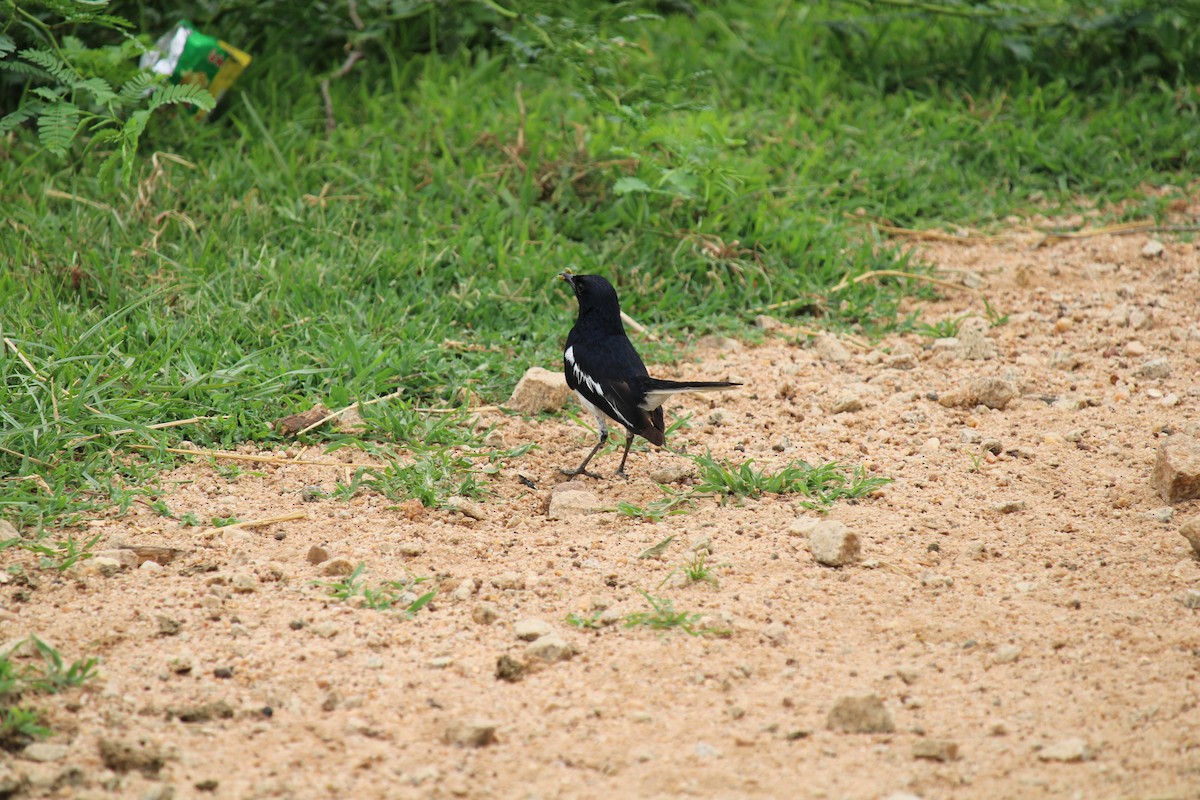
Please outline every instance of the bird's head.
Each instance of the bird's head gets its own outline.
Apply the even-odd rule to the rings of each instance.
[[[617,304],[617,294],[612,285],[604,278],[598,275],[577,275],[568,269],[560,273],[558,277],[570,285],[582,309],[584,306],[613,304]]]

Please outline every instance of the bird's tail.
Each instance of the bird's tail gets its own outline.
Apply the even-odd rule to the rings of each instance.
[[[674,381],[647,377],[640,380],[638,387],[645,400],[640,404],[644,410],[651,411],[660,407],[670,396],[681,393],[721,391],[741,386],[741,383],[722,381]]]

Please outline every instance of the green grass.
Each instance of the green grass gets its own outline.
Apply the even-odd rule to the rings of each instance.
[[[677,572],[683,573],[689,583],[695,583],[706,582],[715,588],[719,582],[713,572],[713,566],[708,561],[708,552],[705,548],[692,552],[690,560],[677,567],[669,573],[668,578]],[[665,583],[667,579],[662,582]]]
[[[632,612],[625,617],[624,628],[647,627],[653,630],[669,630],[678,629],[692,636],[709,635],[721,637],[727,636],[731,633],[722,629],[696,627],[703,615],[692,612],[676,611],[672,599],[654,596],[644,591],[639,591],[650,607],[650,611],[640,612]]]
[[[758,498],[765,494],[801,494],[809,499],[803,503],[806,507],[821,508],[830,506],[838,500],[860,498],[893,481],[889,478],[868,475],[863,467],[851,467],[833,462],[817,465],[810,465],[802,461],[794,461],[774,472],[765,472],[756,468],[752,458],[735,466],[707,455],[694,457],[699,473],[694,491],[698,493],[712,493],[726,496]]]
[[[685,514],[694,504],[688,494],[678,493],[667,493],[664,497],[650,501],[643,505],[639,505],[625,501],[618,501],[616,508],[617,512],[624,516],[651,522],[659,522],[667,516]]]
[[[67,663],[54,647],[35,636],[29,638],[36,656],[31,662],[14,655],[26,642],[21,642],[0,657],[0,750],[17,750],[32,741],[48,736],[52,731],[42,723],[42,713],[27,702],[38,695],[55,694],[82,686],[94,676],[97,662],[93,657]]]
[[[368,584],[362,577],[365,570],[365,563],[359,563],[350,574],[338,581],[326,582],[314,582],[315,585],[325,588],[328,594],[335,599],[345,601],[361,596],[360,606],[378,611],[386,611],[399,604],[403,604],[403,615],[411,619],[435,597],[437,590],[416,595],[415,588],[429,579],[424,577],[415,577],[404,580],[388,580],[373,586]]]
[[[647,359],[666,360],[676,337],[707,331],[741,332],[768,303],[790,303],[781,314],[821,314],[822,324],[873,334],[914,320],[897,316],[900,298],[929,289],[895,277],[831,287],[873,269],[921,270],[905,250],[863,223],[873,217],[909,227],[999,227],[1005,215],[1070,210],[1085,196],[1116,217],[1162,215],[1175,192],[1147,193],[1146,186],[1187,184],[1200,152],[1193,27],[1135,29],[1166,43],[1149,67],[1126,47],[1101,58],[1085,31],[1057,47],[1057,28],[1035,28],[1019,43],[968,20],[835,3],[771,4],[729,2],[699,6],[696,14],[621,21],[634,6],[565,7],[595,21],[580,33],[548,21],[543,42],[524,20],[511,24],[482,6],[427,5],[330,89],[338,127],[328,134],[317,81],[345,57],[328,35],[296,36],[284,26],[231,21],[226,35],[255,53],[223,116],[207,125],[157,116],[145,135],[134,186],[100,181],[94,168],[103,153],[60,159],[38,150],[29,129],[0,146],[0,416],[0,515],[33,532],[80,523],[100,510],[158,496],[155,475],[181,458],[162,449],[186,439],[206,448],[278,444],[272,421],[322,402],[330,409],[404,390],[398,399],[363,408],[366,431],[352,436],[320,428],[305,440],[333,447],[392,448],[400,466],[362,479],[380,492],[430,502],[483,489],[469,462],[446,449],[478,446],[462,415],[427,415],[420,408],[502,401],[527,365],[555,366],[574,305],[554,275],[566,266],[611,276],[628,312],[666,337]],[[178,429],[148,426],[196,418]]]
[[[32,541],[20,543],[20,547],[39,556],[39,567],[44,570],[53,569],[61,572],[69,569],[81,561],[93,558],[92,550],[102,537],[102,534],[96,534],[84,542],[69,535],[65,538],[51,543],[47,543],[48,537],[44,536]]]
[[[957,317],[947,318],[931,323],[921,323],[913,330],[919,335],[935,339],[957,337],[963,323],[971,315],[962,315]]]

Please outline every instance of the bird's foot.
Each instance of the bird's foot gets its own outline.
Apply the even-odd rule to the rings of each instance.
[[[619,469],[613,473],[614,478],[618,477],[627,481],[630,479],[624,469]]]
[[[602,479],[603,476],[597,473],[584,469],[579,469],[569,470],[560,468],[560,473],[566,476],[570,476],[572,477],[582,475],[597,479]]]

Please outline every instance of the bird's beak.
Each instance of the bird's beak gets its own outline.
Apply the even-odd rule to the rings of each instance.
[[[575,277],[573,273],[569,270],[565,270],[558,275],[559,279],[563,280],[572,285]]]

